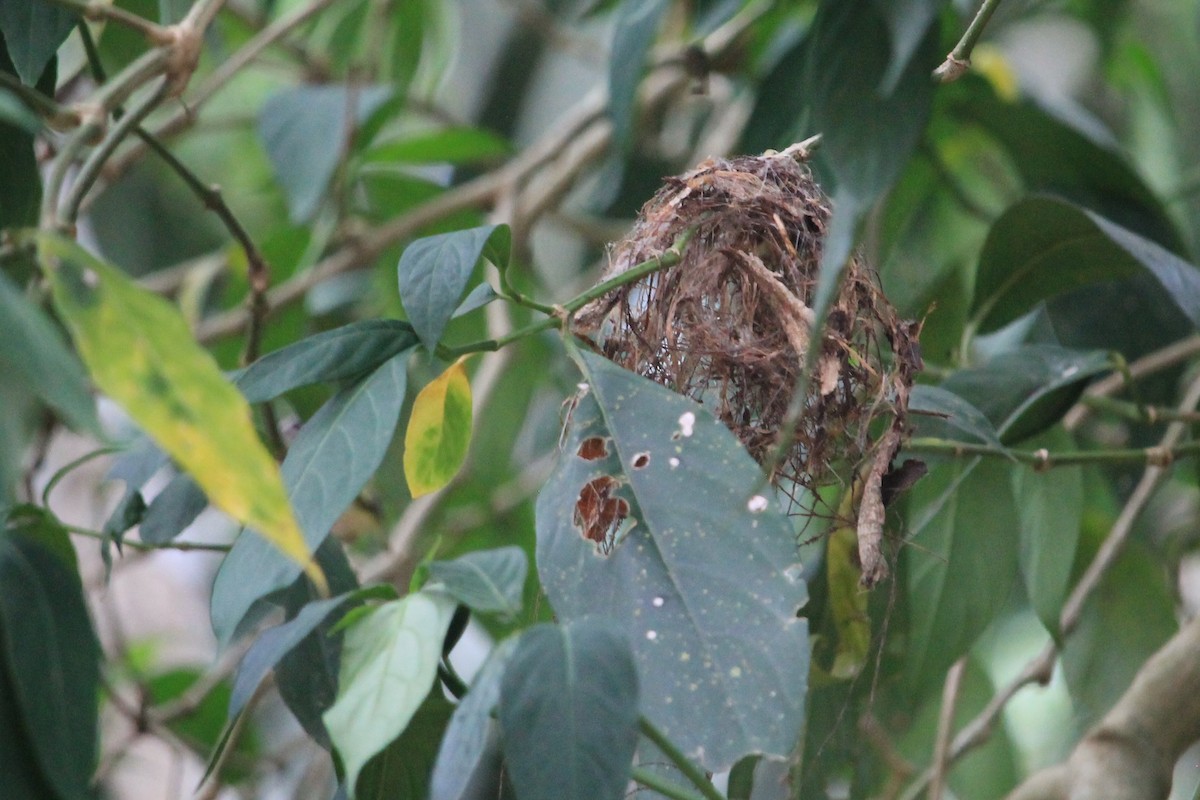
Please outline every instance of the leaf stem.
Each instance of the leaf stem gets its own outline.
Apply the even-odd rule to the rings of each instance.
[[[673,800],[701,800],[701,796],[690,791],[643,767],[633,767],[631,775],[633,781],[655,792]]]
[[[1029,465],[1036,471],[1042,471],[1056,467],[1093,464],[1141,464],[1164,467],[1179,459],[1200,455],[1200,441],[1192,441],[1173,446],[1158,446],[1143,448],[1109,449],[1052,453],[1046,449],[1030,450],[1016,450],[987,444],[923,437],[911,440],[904,447],[905,452],[952,456],[957,458],[980,456],[1005,458]]]
[[[725,800],[713,785],[707,775],[693,762],[682,753],[668,737],[644,716],[639,716],[638,725],[640,733],[656,746],[680,771],[700,792],[702,796],[708,800]]]
[[[136,550],[146,552],[161,550],[195,551],[210,552],[230,552],[231,545],[183,541],[173,541],[160,544],[152,544],[132,539],[123,539],[121,544]],[[70,533],[99,540],[111,540],[112,537],[105,533],[75,526],[65,525],[65,529]]]
[[[563,324],[565,315],[572,314],[595,300],[622,286],[627,285],[653,273],[679,264],[686,247],[697,231],[694,225],[683,231],[670,248],[661,254],[638,264],[590,288],[565,303],[560,307],[544,306],[544,312],[552,316],[521,328],[503,337],[474,342],[455,347],[439,347],[438,356],[448,361],[468,353],[496,351],[512,343]]]
[[[949,53],[943,63],[932,74],[939,82],[948,83],[960,78],[969,70],[971,54],[983,31],[1001,0],[982,0],[980,7],[975,16],[960,40]]]
[[[0,87],[8,90],[25,105],[44,119],[50,128],[61,131],[77,127],[81,122],[81,116],[77,110],[63,106],[34,88],[26,85],[8,72],[0,72]]]

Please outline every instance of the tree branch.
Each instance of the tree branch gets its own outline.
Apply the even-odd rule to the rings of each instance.
[[[971,54],[989,20],[999,5],[1000,0],[983,0],[978,11],[960,40],[947,56],[944,62],[932,73],[939,82],[947,83],[958,79],[969,70]]]

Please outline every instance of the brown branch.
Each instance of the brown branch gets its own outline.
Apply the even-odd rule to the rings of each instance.
[[[931,780],[928,796],[929,800],[941,800],[945,789],[949,758],[949,748],[954,719],[966,664],[966,657],[957,660],[948,672],[943,690],[942,705],[940,710],[934,748]]]
[[[1200,354],[1200,334],[1195,334],[1146,355],[1130,363],[1126,371],[1115,372],[1090,386],[1084,393],[1084,398],[1063,419],[1064,426],[1069,430],[1075,430],[1093,411],[1086,403],[1087,398],[1106,397],[1115,394],[1138,379],[1174,366]]]

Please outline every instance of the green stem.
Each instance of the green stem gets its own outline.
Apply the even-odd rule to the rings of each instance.
[[[1126,401],[1108,397],[1083,395],[1080,400],[1082,404],[1096,410],[1110,413],[1135,422],[1151,424],[1176,421],[1188,423],[1200,423],[1200,412],[1189,412]]]
[[[945,60],[933,73],[935,78],[942,82],[950,82],[956,80],[966,73],[970,66],[970,57],[986,26],[999,4],[1001,0],[983,0],[978,11],[960,40],[947,56]]]
[[[49,496],[63,478],[73,470],[96,458],[124,451],[126,448],[122,446],[111,446],[101,448],[87,453],[69,462],[54,473],[42,491],[41,502],[44,507],[49,508]]]
[[[639,716],[638,723],[640,733],[656,746],[700,792],[702,796],[708,800],[725,800],[713,785],[707,775],[694,763],[683,754],[668,737],[644,716]]]
[[[498,339],[483,340],[455,347],[438,347],[438,356],[443,359],[450,360],[469,353],[495,351],[516,341],[562,325],[561,312],[569,314],[576,312],[591,302],[622,286],[627,285],[653,273],[679,264],[686,248],[696,231],[695,227],[690,227],[681,233],[671,247],[659,256],[640,263],[587,290],[562,305],[561,309],[547,306],[538,309],[552,316],[526,326]]]
[[[169,550],[188,551],[221,552],[229,552],[232,545],[217,544],[183,541],[172,541],[159,544],[152,544],[133,539],[123,539],[122,545],[141,551]],[[99,540],[107,540],[112,538],[109,534],[75,526],[64,526],[69,533]]]
[[[68,130],[78,126],[82,120],[78,112],[61,105],[32,87],[27,86],[14,76],[6,72],[0,72],[0,86],[13,94],[31,110],[44,118],[49,126],[56,130]]]
[[[987,444],[928,438],[917,438],[907,443],[903,448],[906,453],[922,453],[957,457],[978,456],[997,457],[1030,465],[1038,471],[1064,466],[1094,464],[1143,464],[1164,467],[1179,459],[1200,455],[1200,441],[1191,441],[1169,448],[1159,447],[1079,451],[1054,454],[1044,449],[1032,451],[1010,449]]]
[[[632,779],[637,783],[672,800],[701,800],[701,796],[694,793],[643,767],[634,767],[631,774]]]

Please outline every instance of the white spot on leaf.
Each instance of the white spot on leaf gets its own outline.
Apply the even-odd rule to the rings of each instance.
[[[653,641],[657,640],[658,636],[657,632],[653,630],[648,630],[646,633],[647,640]]]
[[[748,510],[752,513],[758,513],[766,510],[768,506],[768,502],[767,498],[761,495],[754,495],[748,500],[747,505]]]
[[[674,469],[678,467],[681,461],[676,457],[671,457],[668,462],[671,469]]]
[[[686,411],[679,418],[680,433],[684,437],[689,437],[693,435],[696,416],[692,411]]]
[[[652,605],[657,608],[663,606],[665,601],[663,597],[654,597],[652,600]]]

